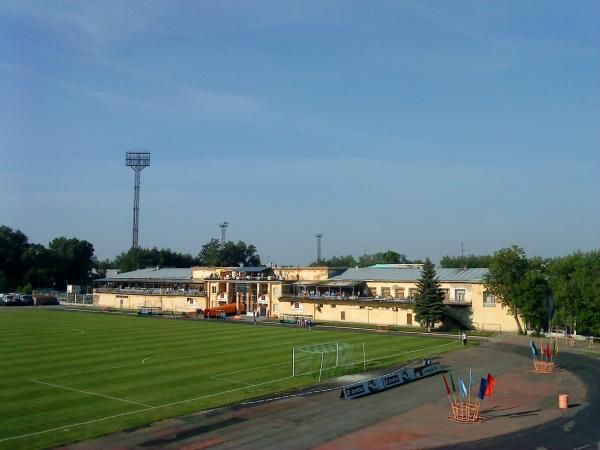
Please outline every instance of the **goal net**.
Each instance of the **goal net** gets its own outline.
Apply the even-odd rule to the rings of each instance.
[[[331,342],[294,348],[292,356],[292,376],[302,376],[311,375],[320,381],[321,379],[352,371],[358,368],[364,368],[365,360],[364,344],[355,345],[341,342]]]

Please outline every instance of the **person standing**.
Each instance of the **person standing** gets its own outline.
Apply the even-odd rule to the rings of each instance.
[[[462,336],[461,334],[461,339],[464,346],[467,346],[467,337],[466,332],[463,331]]]

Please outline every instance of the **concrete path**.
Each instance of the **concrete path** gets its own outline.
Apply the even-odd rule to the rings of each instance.
[[[600,378],[600,360],[573,353],[562,346],[559,360],[563,368],[553,375],[533,374],[527,338],[505,335],[486,343],[442,356],[438,361],[450,368],[455,379],[468,377],[468,369],[472,368],[476,380],[490,372],[497,378],[495,395],[482,403],[482,413],[489,419],[482,423],[463,425],[448,421],[449,407],[441,376],[436,376],[357,400],[339,399],[339,390],[308,396],[301,396],[244,407],[222,409],[211,413],[200,413],[167,420],[129,432],[120,432],[68,447],[74,449],[201,449],[341,449],[402,449],[442,447],[453,448],[544,448],[551,449],[575,448],[600,442],[600,394],[597,389]],[[557,396],[562,393],[570,394],[572,407],[567,410],[557,409]]]

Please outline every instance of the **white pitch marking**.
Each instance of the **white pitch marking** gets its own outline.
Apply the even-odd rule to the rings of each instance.
[[[248,386],[252,386],[252,384],[243,382],[242,381],[234,380],[223,378],[221,378],[217,376],[209,376],[208,378],[215,380],[228,382],[229,383],[233,383],[242,384]]]
[[[53,387],[77,392],[85,394],[107,398],[146,407],[150,408],[153,406],[129,400],[120,398],[102,394],[89,391],[86,391],[61,385],[49,383],[32,379],[30,380],[32,382]]]

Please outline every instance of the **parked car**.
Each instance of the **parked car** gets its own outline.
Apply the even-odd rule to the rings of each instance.
[[[21,299],[20,298],[18,294],[14,293],[9,293],[11,294],[5,294],[3,297],[3,305],[6,306],[18,306],[22,305]]]
[[[21,295],[20,298],[21,301],[23,306],[33,306],[34,304],[34,300],[33,296],[29,295]]]

